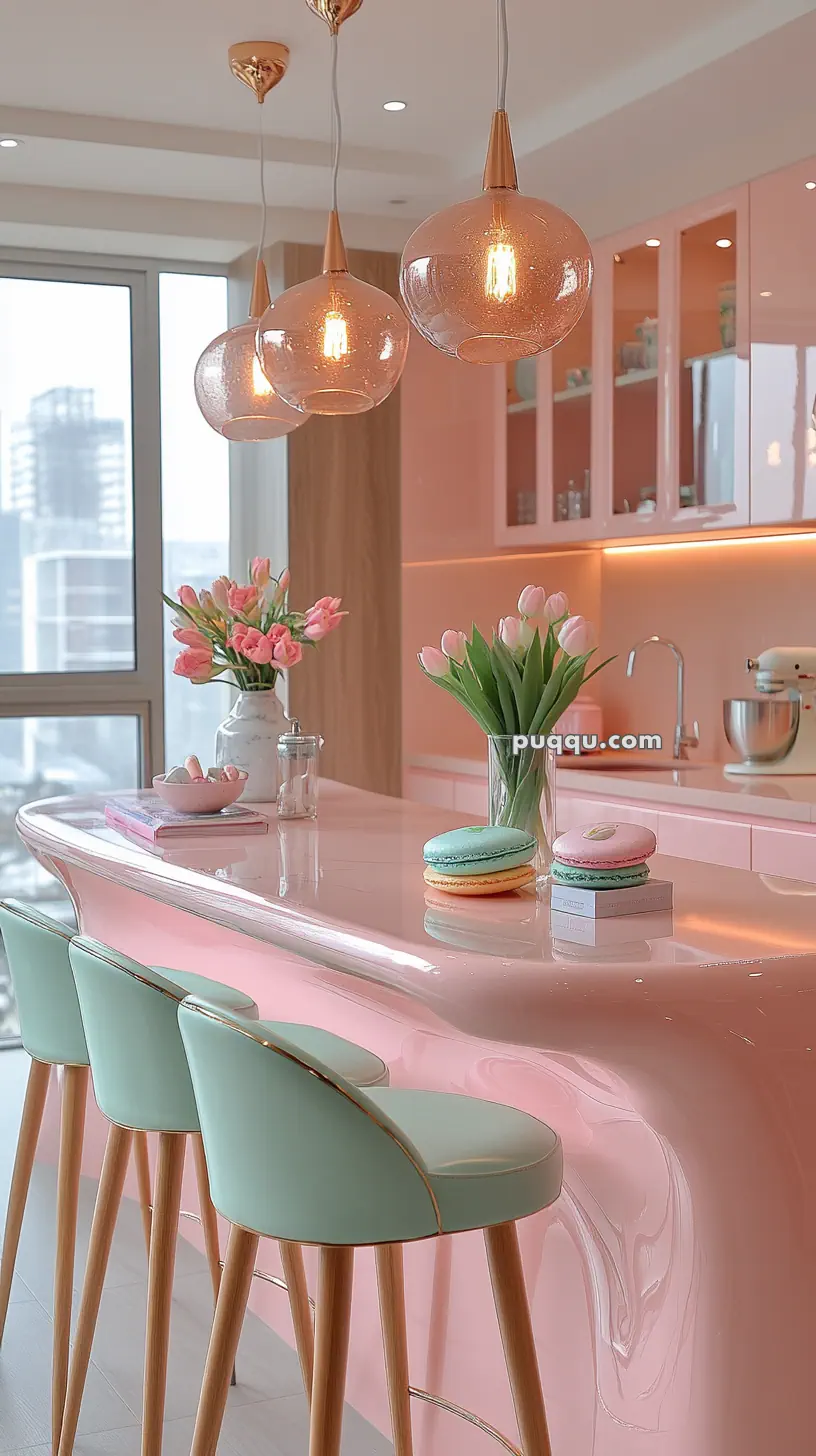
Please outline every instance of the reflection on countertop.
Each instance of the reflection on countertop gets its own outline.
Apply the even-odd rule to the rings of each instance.
[[[753,775],[746,778],[732,778],[724,773],[724,765],[692,760],[674,765],[661,754],[655,756],[659,767],[649,767],[648,756],[641,752],[629,752],[591,754],[578,758],[561,757],[558,761],[558,785],[561,790],[678,808],[720,809],[728,812],[816,824],[816,774],[786,777]],[[407,767],[411,769],[486,781],[486,761],[426,754],[409,759]]]

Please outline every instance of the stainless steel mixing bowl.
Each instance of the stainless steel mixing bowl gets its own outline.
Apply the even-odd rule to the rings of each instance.
[[[799,726],[800,703],[780,694],[761,698],[723,700],[723,722],[725,734],[729,744],[742,761],[748,763],[770,763],[782,759],[792,747]]]

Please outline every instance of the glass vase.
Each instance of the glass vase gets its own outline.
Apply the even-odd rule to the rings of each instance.
[[[488,737],[489,824],[520,828],[534,835],[539,845],[535,863],[538,884],[548,883],[552,859],[552,844],[556,834],[555,819],[555,753],[552,748],[527,746],[514,751],[513,735],[498,735]]]

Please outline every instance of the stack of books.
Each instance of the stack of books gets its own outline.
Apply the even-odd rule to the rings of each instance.
[[[156,793],[146,792],[138,795],[115,797],[108,800],[105,809],[105,819],[109,826],[119,831],[137,836],[149,842],[172,838],[193,837],[232,834],[267,833],[268,821],[264,815],[235,803],[214,814],[191,814],[172,809]]]

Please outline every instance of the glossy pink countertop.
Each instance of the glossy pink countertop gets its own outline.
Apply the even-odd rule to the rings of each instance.
[[[393,1083],[460,1091],[521,1106],[557,1128],[565,1148],[565,1190],[553,1211],[524,1221],[520,1234],[556,1456],[811,1456],[813,1355],[816,1341],[816,887],[683,860],[656,859],[655,872],[675,880],[675,917],[634,917],[604,925],[562,917],[552,927],[547,907],[532,900],[428,904],[420,870],[423,840],[458,821],[452,813],[325,784],[317,823],[271,824],[268,836],[215,839],[154,851],[105,828],[99,799],[53,801],[23,809],[18,824],[26,842],[68,885],[84,929],[147,961],[195,968],[251,990],[264,1014],[317,1022],[368,1045],[388,1060]],[[470,1235],[409,1249],[407,1267],[412,1380],[472,1410],[516,1439],[480,1241]],[[369,1418],[388,1430],[370,1257],[357,1260],[349,1397]],[[417,1456],[476,1456],[496,1450],[485,1435],[444,1413],[416,1404]],[[256,1294],[265,1317],[287,1334],[285,1303],[267,1289]]]

